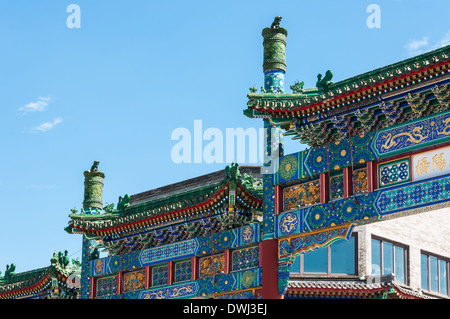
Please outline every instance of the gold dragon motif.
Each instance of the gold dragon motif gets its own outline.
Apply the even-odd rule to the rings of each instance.
[[[450,135],[450,118],[446,118],[448,119],[443,120],[443,124],[445,124],[445,126],[442,130],[442,131],[437,132],[438,135]]]
[[[387,150],[399,144],[399,142],[394,140],[402,136],[406,136],[408,137],[406,140],[407,142],[416,143],[416,144],[429,137],[427,136],[429,135],[424,136],[420,133],[423,129],[423,125],[419,127],[415,127],[410,134],[410,132],[405,132],[399,133],[393,136],[392,137],[392,133],[388,133],[387,135],[382,136],[382,138],[386,139],[385,143],[381,146],[382,150],[383,148]]]

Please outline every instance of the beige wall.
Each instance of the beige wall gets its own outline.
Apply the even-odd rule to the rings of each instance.
[[[378,222],[363,226],[359,226],[355,228],[354,232],[358,232],[359,254],[359,273],[366,276],[371,274],[371,239],[372,235],[384,238],[388,240],[400,243],[408,246],[409,256],[409,272],[410,286],[414,288],[420,288],[421,284],[420,254],[422,250],[445,257],[450,257],[450,207],[409,216]]]

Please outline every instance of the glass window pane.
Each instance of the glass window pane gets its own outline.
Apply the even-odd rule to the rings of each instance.
[[[433,256],[430,256],[430,291],[433,291],[438,292],[438,265],[437,258]]]
[[[395,246],[395,280],[398,282],[405,284],[405,257],[404,248],[397,246]]]
[[[428,259],[427,255],[421,254],[421,288],[425,290],[428,290]]]
[[[447,285],[448,281],[447,272],[447,265],[446,261],[442,260],[439,260],[439,280],[440,285],[439,288],[439,292],[442,294],[447,295]]]
[[[381,251],[380,246],[381,248],[381,244],[380,240],[372,239],[372,248],[371,246],[372,254],[372,275],[377,275],[377,276],[381,275]]]
[[[387,275],[393,273],[393,243],[383,242],[383,275]]]
[[[355,239],[352,235],[348,240],[341,240],[334,243],[330,245],[331,253],[331,273],[340,274],[355,274]]]
[[[290,272],[295,273],[299,273],[300,271],[300,255],[296,256],[290,269]]]
[[[315,250],[304,254],[304,272],[319,273],[327,273],[328,269],[327,252],[327,248],[321,248],[316,250]]]

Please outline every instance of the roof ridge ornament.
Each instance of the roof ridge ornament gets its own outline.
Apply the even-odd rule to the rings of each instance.
[[[316,86],[318,89],[322,89],[325,91],[327,91],[329,86],[330,85],[335,83],[331,81],[333,74],[331,70],[327,70],[324,77],[319,73],[317,76],[318,82],[317,80]]]

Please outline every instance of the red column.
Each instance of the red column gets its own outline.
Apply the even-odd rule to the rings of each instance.
[[[193,281],[197,279],[198,277],[198,269],[197,265],[198,257],[194,256],[193,256],[191,260],[191,268],[192,272],[191,273],[191,280]]]
[[[168,264],[168,285],[172,285],[174,281],[174,263],[173,261],[169,261]]]
[[[122,284],[123,272],[121,271],[119,271],[117,275],[117,293],[119,296],[122,292]]]
[[[278,293],[278,243],[277,239],[270,239],[262,241],[259,245],[260,253],[259,261],[262,268],[262,299],[282,299],[285,297]]]
[[[96,295],[95,286],[96,288],[96,279],[93,277],[91,277],[90,284],[91,285],[90,292],[90,299],[94,299]]]
[[[283,209],[282,193],[282,189],[281,186],[277,185],[274,186],[275,204],[275,214],[277,215],[281,213]]]
[[[146,278],[145,285],[145,289],[146,289],[150,288],[151,284],[151,268],[150,266],[146,266],[145,269]]]
[[[328,202],[329,200],[329,184],[328,173],[321,173],[320,176],[320,203],[323,204]]]
[[[368,187],[368,191],[369,193],[374,191],[377,187],[377,179],[376,164],[372,161],[368,161],[367,164]]]
[[[345,167],[343,170],[343,176],[344,182],[343,180],[344,188],[344,198],[347,198],[353,195],[352,192],[352,171],[350,167]]]
[[[228,249],[227,248],[224,252],[224,273],[227,274],[230,272],[231,264],[231,251]]]

